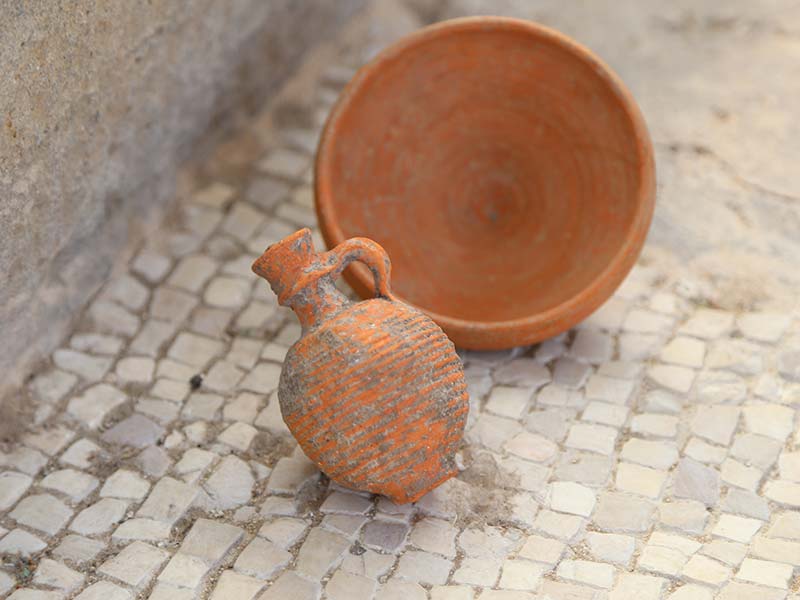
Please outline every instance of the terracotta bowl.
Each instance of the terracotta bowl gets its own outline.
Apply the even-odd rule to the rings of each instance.
[[[456,19],[423,29],[389,48],[360,70],[342,93],[327,122],[318,150],[315,178],[316,207],[325,242],[332,247],[353,236],[365,236],[380,243],[391,256],[393,289],[399,298],[429,314],[458,346],[475,349],[497,349],[533,343],[567,330],[599,307],[615,291],[637,259],[651,221],[655,189],[653,154],[646,126],[633,98],[616,75],[590,51],[557,32],[526,21],[492,17]],[[364,298],[374,295],[371,273],[361,264],[350,266],[347,279]]]

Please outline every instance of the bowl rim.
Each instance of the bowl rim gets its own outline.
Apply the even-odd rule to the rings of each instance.
[[[400,300],[424,312],[440,325],[457,345],[469,349],[501,349],[534,343],[568,330],[597,309],[609,298],[634,266],[645,240],[653,215],[655,200],[655,168],[652,145],[644,118],[633,96],[616,73],[591,50],[560,32],[532,21],[502,16],[471,16],[446,20],[417,30],[384,49],[360,69],[342,91],[330,112],[321,134],[314,166],[314,185],[315,207],[323,237],[329,248],[346,240],[335,216],[335,202],[332,191],[332,160],[341,116],[366,83],[388,63],[398,58],[407,51],[432,39],[465,32],[495,30],[526,34],[559,46],[590,66],[606,84],[625,112],[634,134],[639,175],[636,211],[623,243],[608,264],[578,293],[549,309],[526,316],[503,321],[472,321],[434,312],[398,296]],[[361,265],[354,265],[358,267],[347,273],[347,278],[362,298],[371,296],[371,273]]]

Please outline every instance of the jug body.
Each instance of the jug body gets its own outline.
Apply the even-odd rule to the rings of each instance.
[[[270,247],[253,269],[268,278],[281,303],[293,307],[301,322],[303,334],[287,353],[277,392],[283,419],[307,456],[334,481],[349,488],[382,494],[399,503],[412,502],[457,473],[454,458],[462,439],[468,411],[468,400],[461,362],[452,343],[437,324],[418,310],[392,298],[388,283],[390,264],[383,250],[372,241],[355,238],[321,255],[314,253],[309,233],[297,232],[276,248]],[[365,262],[375,276],[375,298],[351,304],[333,285],[333,279],[353,260]],[[275,261],[288,255],[283,268]]]

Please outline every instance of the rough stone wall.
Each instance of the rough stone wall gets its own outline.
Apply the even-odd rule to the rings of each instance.
[[[262,104],[271,89],[290,72],[306,49],[335,30],[364,0],[150,0],[143,2],[76,0],[0,0],[3,25],[0,35],[0,335],[0,376],[8,386],[38,354],[56,345],[73,316],[104,279],[133,230],[173,195],[176,168],[198,145],[199,139],[238,112]]]

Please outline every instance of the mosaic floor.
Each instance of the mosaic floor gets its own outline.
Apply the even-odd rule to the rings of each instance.
[[[299,326],[248,267],[266,246],[302,226],[314,227],[310,166],[319,128],[340,86],[398,24],[378,19],[360,46],[344,45],[317,79],[310,121],[275,130],[262,128],[263,115],[200,168],[195,189],[178,203],[179,214],[135,252],[129,264],[102,289],[51,361],[22,391],[35,405],[32,429],[0,454],[0,595],[18,600],[97,599],[210,600],[590,600],[798,600],[800,596],[800,311],[778,300],[777,267],[756,251],[744,265],[760,277],[755,296],[708,275],[707,264],[688,261],[680,253],[698,216],[673,200],[690,186],[713,207],[742,199],[773,201],[775,195],[735,178],[709,154],[657,141],[662,177],[680,181],[663,189],[652,238],[640,262],[612,299],[579,328],[537,346],[496,353],[462,352],[472,403],[462,474],[409,507],[350,492],[328,482],[301,453],[282,423],[274,392],[285,351],[299,336]],[[725,223],[711,217],[702,223],[713,240]],[[702,177],[718,180],[704,197]],[[776,231],[756,218],[752,228]]]

